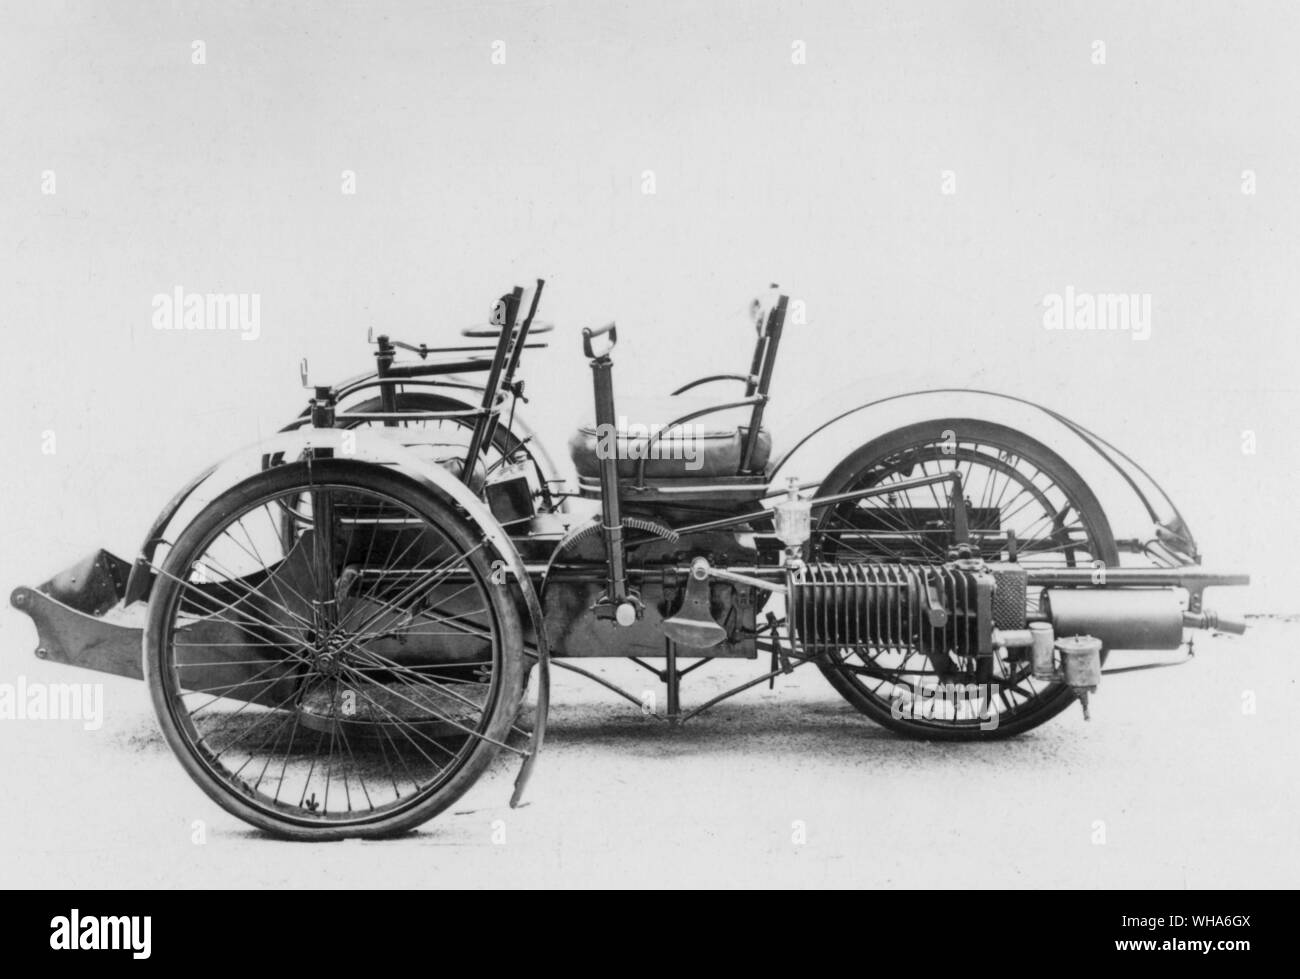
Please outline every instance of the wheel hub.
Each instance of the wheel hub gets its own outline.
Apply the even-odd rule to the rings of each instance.
[[[312,652],[312,664],[322,674],[328,676],[337,676],[341,669],[344,661],[343,647],[346,642],[342,637],[336,634],[329,634],[318,640]]]

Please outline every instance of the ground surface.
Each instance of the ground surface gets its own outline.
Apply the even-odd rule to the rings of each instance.
[[[1296,712],[1299,624],[1260,619],[1246,639],[1202,639],[1193,664],[1177,669],[1106,678],[1088,724],[1075,708],[1020,740],[973,747],[902,741],[856,714],[812,671],[800,671],[770,692],[761,687],[674,732],[571,674],[557,674],[552,734],[523,809],[507,808],[514,767],[501,765],[445,815],[406,839],[381,843],[289,844],[266,839],[212,805],[185,776],[156,732],[144,685],[106,677],[104,726],[91,733],[72,721],[0,721],[5,804],[0,812],[0,881],[11,887],[509,886],[838,885],[860,886],[1293,887],[1300,885],[1300,851],[1292,844],[1300,819]],[[99,678],[39,662],[25,649],[5,648],[5,674],[55,682],[82,682]],[[705,666],[686,690],[695,704],[756,668],[754,663]],[[625,664],[597,661],[603,674],[642,690],[646,677]]]

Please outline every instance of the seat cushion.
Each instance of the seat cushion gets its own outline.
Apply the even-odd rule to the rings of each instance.
[[[652,436],[681,416],[719,403],[708,399],[673,397],[653,399],[617,399],[618,419],[613,431],[602,432],[592,420],[580,425],[570,441],[570,454],[580,477],[598,477],[600,461],[612,450],[617,452],[619,477],[635,477],[640,459],[647,455],[646,476],[650,479],[727,477],[738,475],[750,416],[748,408],[728,409],[685,422],[651,443]],[[760,429],[751,463],[752,470],[761,471],[770,459],[771,441],[766,430]]]

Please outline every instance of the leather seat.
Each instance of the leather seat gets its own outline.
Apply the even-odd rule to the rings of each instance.
[[[678,418],[693,411],[718,404],[718,400],[677,397],[649,399],[619,398],[615,406],[619,416],[615,432],[601,432],[594,421],[584,421],[569,441],[570,454],[580,477],[598,478],[601,459],[611,446],[617,445],[619,477],[634,478],[641,457],[649,453],[645,474],[648,479],[691,479],[739,476],[751,412],[748,408],[726,409],[684,423],[651,444],[649,438]],[[760,429],[750,466],[752,471],[763,472],[771,456],[771,438],[766,430]]]

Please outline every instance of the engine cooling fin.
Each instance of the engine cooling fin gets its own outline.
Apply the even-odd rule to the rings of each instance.
[[[966,568],[951,564],[929,566],[883,563],[812,563],[790,577],[788,597],[789,619],[794,640],[808,653],[868,649],[879,652],[974,655],[990,653],[993,616],[994,576],[985,568]]]

